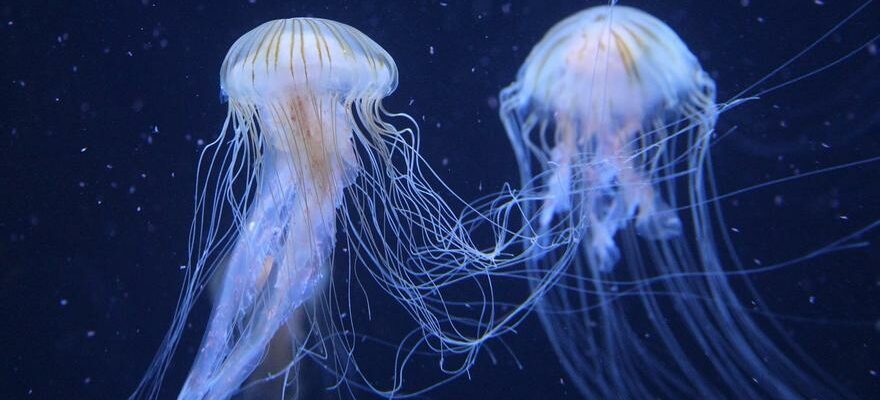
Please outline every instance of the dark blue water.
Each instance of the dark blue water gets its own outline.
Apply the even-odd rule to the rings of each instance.
[[[312,15],[353,25],[382,45],[396,60],[400,73],[400,88],[386,101],[390,110],[409,113],[422,125],[422,154],[464,198],[474,198],[517,180],[514,160],[497,115],[497,92],[511,82],[530,49],[553,23],[597,1],[547,4],[543,1],[286,2],[244,1],[180,3],[146,0],[133,2],[24,2],[0,4],[2,115],[0,126],[0,388],[1,398],[124,398],[135,388],[168,326],[183,275],[177,267],[185,263],[196,160],[202,145],[217,135],[226,112],[217,88],[220,62],[235,38],[269,19]],[[720,117],[719,131],[738,129],[712,149],[722,192],[880,155],[880,58],[876,43],[813,77],[773,91]],[[880,255],[876,231],[864,236],[866,247],[807,261],[775,273],[754,277],[768,304],[755,306],[779,313],[788,335],[855,396],[869,399],[880,394]],[[776,2],[628,1],[665,21],[677,31],[716,80],[721,100],[731,97],[789,59],[843,19],[862,2],[796,1]],[[880,218],[880,164],[871,163],[725,199],[724,205],[740,256],[755,263],[792,259]],[[499,344],[492,346],[495,358],[484,352],[470,373],[430,393],[429,398],[579,398],[578,392],[569,385],[537,321],[532,318],[505,339],[514,355]],[[880,33],[880,4],[872,4],[760,89],[828,65]],[[209,305],[201,304],[169,377],[169,396],[181,384],[203,328]],[[314,370],[308,376],[320,385],[333,380]],[[352,392],[319,392],[328,398],[351,397]]]

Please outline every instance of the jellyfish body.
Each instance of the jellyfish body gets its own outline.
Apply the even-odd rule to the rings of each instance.
[[[355,151],[355,134],[365,140],[380,133],[381,127],[364,134],[356,125],[356,117],[368,130],[378,126],[378,103],[397,86],[397,72],[393,60],[380,46],[350,26],[322,19],[298,18],[267,22],[244,35],[232,45],[221,67],[221,88],[229,101],[229,111],[221,136],[204,150],[200,164],[200,180],[190,241],[191,258],[185,287],[171,328],[142,385],[133,397],[155,397],[192,306],[208,279],[221,279],[206,331],[192,367],[179,395],[180,399],[230,398],[260,363],[274,334],[288,323],[294,311],[313,298],[331,273],[337,226],[336,210],[342,205],[345,190],[360,173],[360,160]],[[210,277],[222,271],[223,276]]]
[[[270,340],[300,305],[312,297],[315,290],[328,275],[336,238],[336,211],[343,199],[343,191],[358,173],[351,125],[347,111],[351,103],[360,100],[377,101],[395,89],[396,70],[390,56],[374,42],[352,28],[335,22],[317,19],[288,19],[268,22],[247,33],[232,45],[221,68],[221,89],[228,95],[236,141],[249,148],[244,154],[253,156],[255,163],[243,166],[255,171],[229,170],[226,179],[233,179],[232,174],[253,174],[256,191],[238,226],[238,239],[229,254],[222,288],[214,307],[201,347],[179,398],[224,398],[235,392],[258,364]]]
[[[686,122],[706,133],[714,123],[714,85],[684,44],[671,29],[649,15],[624,7],[609,8],[600,7],[587,10],[558,23],[533,50],[520,72],[517,83],[502,94],[506,110],[502,117],[514,142],[535,150],[552,169],[546,180],[548,196],[540,211],[539,223],[542,229],[547,227],[555,215],[570,211],[572,196],[582,197],[580,207],[589,213],[589,248],[595,269],[610,271],[619,259],[620,253],[612,237],[633,217],[640,234],[658,239],[680,235],[681,222],[662,197],[656,182],[668,142],[675,140],[667,124],[671,122]],[[527,148],[517,147],[520,165],[528,169],[530,162]],[[668,111],[677,113],[688,121],[669,121]],[[541,131],[537,141],[530,137],[534,129]],[[584,192],[571,193],[578,188],[590,188]],[[580,182],[572,182],[575,174]]]
[[[529,270],[538,277],[531,282],[555,281],[554,289],[545,292],[537,310],[552,345],[569,378],[586,398],[681,398],[829,396],[828,388],[806,371],[811,363],[784,353],[775,338],[756,323],[732,287],[739,278],[747,296],[753,296],[747,274],[729,275],[738,264],[723,265],[717,239],[721,213],[713,204],[714,183],[709,162],[710,141],[717,115],[714,83],[677,34],[660,20],[634,8],[604,5],[579,12],[555,25],[532,50],[513,84],[501,91],[501,118],[516,153],[522,179],[524,225],[534,231],[524,243],[530,252]]]

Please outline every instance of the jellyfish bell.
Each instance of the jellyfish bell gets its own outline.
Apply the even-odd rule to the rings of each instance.
[[[590,8],[567,18],[553,27],[539,44],[533,48],[520,72],[519,81],[524,96],[538,103],[542,107],[568,115],[591,115],[585,130],[598,135],[602,132],[627,128],[632,131],[642,125],[642,120],[660,110],[676,108],[691,93],[703,90],[702,85],[711,84],[697,60],[678,36],[667,26],[653,16],[631,7],[618,6]],[[635,132],[606,132],[631,134]]]
[[[559,361],[573,383],[585,398],[706,398],[733,397],[759,398],[840,397],[838,388],[772,323],[760,326],[739,297],[759,298],[725,236],[722,214],[714,199],[717,195],[709,150],[720,107],[715,101],[715,84],[678,35],[662,21],[634,8],[614,5],[588,8],[556,24],[533,48],[512,84],[500,92],[500,117],[516,154],[521,176],[521,192],[514,197],[523,213],[523,242],[534,291],[542,296],[535,308]],[[546,281],[555,282],[551,290],[543,286]]]
[[[370,38],[354,28],[334,21],[317,18],[292,18],[266,22],[242,36],[232,45],[221,67],[221,89],[229,96],[245,101],[261,102],[270,99],[286,98],[311,92],[337,95],[343,98],[370,97],[380,98],[391,94],[397,87],[397,68],[391,56]]]

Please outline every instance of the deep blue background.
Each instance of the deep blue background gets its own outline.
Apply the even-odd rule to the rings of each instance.
[[[184,263],[196,158],[203,142],[216,136],[227,110],[219,101],[218,68],[227,48],[237,37],[265,20],[312,15],[337,20],[357,27],[389,51],[399,65],[399,90],[388,99],[388,109],[409,113],[421,123],[423,154],[466,199],[517,181],[511,152],[496,114],[496,93],[511,81],[532,45],[557,21],[597,1],[568,1],[380,2],[270,1],[180,2],[143,0],[122,2],[24,2],[0,5],[0,87],[2,91],[0,138],[0,398],[122,398],[134,388],[168,326],[182,276],[177,267]],[[719,129],[739,128],[713,151],[723,192],[782,177],[880,154],[879,51],[873,46],[858,52],[849,61],[723,115]],[[865,399],[880,393],[880,325],[880,266],[875,233],[866,237],[871,247],[819,259],[781,272],[755,277],[774,311],[808,320],[787,323],[795,340],[803,345],[838,379]],[[796,54],[862,2],[794,0],[745,5],[740,1],[719,1],[629,1],[666,21],[678,32],[718,82],[720,99],[729,98]],[[794,257],[879,218],[877,163],[768,188],[725,201],[730,223],[741,231],[734,237],[744,259],[781,260]],[[577,392],[568,385],[537,323],[531,319],[510,342],[523,367],[503,353],[495,366],[485,354],[470,375],[443,388],[432,398],[578,398]],[[840,31],[774,79],[775,83],[826,65],[880,32],[880,4],[872,4]],[[177,385],[185,372],[185,365],[172,370],[171,383]],[[194,329],[200,332],[207,307],[201,306]]]

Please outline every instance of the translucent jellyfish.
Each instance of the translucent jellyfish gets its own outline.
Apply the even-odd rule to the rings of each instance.
[[[272,337],[286,329],[295,337],[303,337],[303,318],[292,316],[327,285],[334,257],[337,233],[337,210],[341,208],[354,214],[342,219],[342,226],[356,226],[347,238],[352,248],[360,244],[381,260],[382,238],[378,244],[356,234],[360,230],[386,226],[395,221],[394,202],[404,208],[407,200],[389,199],[389,215],[380,215],[361,200],[352,211],[343,203],[347,189],[362,200],[395,192],[393,180],[419,181],[389,161],[393,153],[402,154],[404,164],[415,152],[403,139],[409,131],[399,131],[384,121],[381,100],[397,88],[397,69],[388,53],[362,33],[346,25],[322,19],[298,18],[267,22],[244,35],[232,45],[221,67],[221,88],[229,102],[228,114],[220,136],[204,150],[201,160],[186,282],[171,329],[140,387],[133,397],[156,397],[194,302],[211,278],[218,287],[208,325],[190,372],[179,394],[179,399],[226,398],[234,395],[262,361]],[[289,359],[297,360],[298,343]]]
[[[723,106],[715,104],[715,84],[680,38],[663,22],[639,10],[619,5],[589,8],[556,24],[533,49],[518,73],[517,80],[501,92],[501,118],[517,156],[523,186],[516,205],[525,212],[523,242],[530,252],[529,269],[543,298],[536,308],[552,345],[570,380],[586,398],[804,398],[834,398],[840,395],[835,386],[771,323],[760,325],[739,297],[759,298],[729,245],[717,199],[710,153],[716,119]],[[538,284],[548,280],[556,283],[551,291]]]
[[[439,354],[442,381],[466,372],[483,341],[501,331],[491,292],[477,276],[490,277],[484,263],[470,263],[471,258],[492,260],[472,244],[458,217],[435,191],[423,173],[433,174],[418,154],[418,132],[414,120],[405,114],[389,114],[380,101],[398,86],[397,68],[391,56],[371,39],[350,26],[322,19],[297,18],[267,22],[240,37],[230,48],[221,67],[221,89],[228,98],[228,113],[219,137],[205,148],[200,160],[185,282],[172,324],[151,366],[132,398],[157,398],[195,303],[206,287],[213,287],[213,305],[207,327],[178,399],[227,398],[271,381],[280,382],[280,396],[301,390],[296,377],[300,360],[313,359],[338,380],[332,386],[348,385],[389,396],[403,394],[403,371],[415,356]],[[396,338],[363,336],[356,331],[393,307],[412,317],[380,328],[384,334],[405,327]],[[363,290],[362,270],[388,295],[394,305],[373,311]],[[384,359],[371,358],[363,368],[358,364],[356,348],[376,342],[391,352]],[[387,362],[392,367],[381,372],[382,387],[365,371]],[[476,286],[473,296],[459,296],[455,289],[464,281]],[[385,119],[400,118],[415,128],[397,129]],[[333,282],[334,263],[344,267],[339,288]],[[268,354],[270,346],[288,354]],[[438,383],[425,379],[423,390]]]

